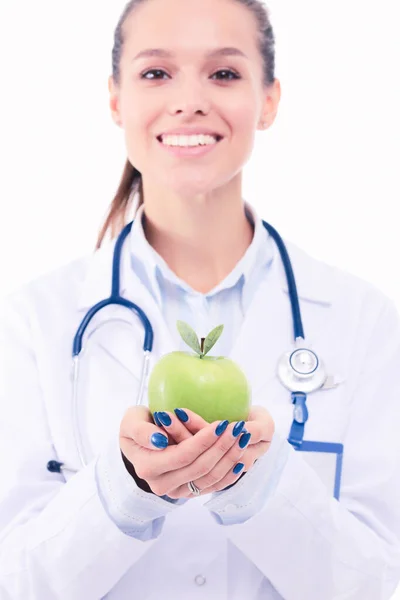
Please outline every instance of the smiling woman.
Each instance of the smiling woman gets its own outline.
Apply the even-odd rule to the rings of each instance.
[[[274,36],[267,9],[257,0],[131,0],[116,27],[109,87],[109,106],[113,122],[124,131],[127,158],[120,185],[99,236],[96,251],[31,282],[2,305],[0,329],[0,421],[0,598],[81,600],[174,599],[204,597],[221,600],[389,600],[400,577],[400,460],[399,411],[400,319],[392,301],[371,284],[316,259],[285,239],[242,197],[242,171],[254,147],[255,133],[274,124],[280,100],[280,85],[274,74]],[[133,221],[126,223],[136,191],[140,200]],[[263,159],[260,184],[269,184]],[[101,244],[109,232],[112,241]]]
[[[97,249],[108,230],[114,238],[125,224],[133,197],[138,192],[138,207],[145,205],[143,218],[147,241],[178,276],[198,291],[209,291],[230,272],[239,259],[243,257],[253,238],[253,228],[245,214],[242,195],[242,170],[253,149],[255,130],[269,127],[274,122],[280,98],[280,83],[274,76],[274,37],[267,12],[258,1],[206,0],[200,2],[179,0],[162,2],[138,0],[129,3],[117,27],[113,52],[113,73],[109,80],[111,114],[116,124],[124,130],[128,156],[120,185],[98,239]],[[203,244],[205,238],[213,240],[212,245]],[[202,236],[194,236],[201,228]],[[182,20],[188,24],[182,30]],[[216,137],[196,137],[205,134]]]
[[[257,0],[239,0],[225,2],[205,1],[163,2],[162,9],[153,1],[133,0],[127,4],[115,31],[111,77],[109,83],[111,97],[110,102],[115,122],[126,130],[128,156],[120,183],[97,242],[98,249],[108,231],[114,238],[125,224],[133,197],[138,192],[140,206],[146,198],[148,228],[152,227],[151,206],[156,200],[164,208],[162,222],[168,227],[171,221],[188,221],[186,211],[190,203],[208,206],[202,220],[214,223],[212,234],[217,231],[225,215],[210,214],[210,208],[228,202],[236,207],[236,227],[232,230],[231,240],[242,236],[247,227],[241,208],[240,187],[242,166],[251,153],[255,128],[267,128],[273,123],[280,97],[280,84],[275,78],[275,40],[267,8]],[[208,158],[206,162],[172,162],[156,154],[153,142],[161,134],[180,134],[217,133],[224,142],[204,152],[167,151],[169,155],[179,157],[192,156]],[[166,198],[172,194],[191,198],[190,202]],[[234,180],[226,171],[238,172]],[[190,187],[185,186],[184,179],[190,179]],[[199,224],[199,214],[191,216]],[[211,166],[218,167],[218,175]],[[188,25],[182,29],[184,19]],[[207,201],[211,194],[215,200]],[[240,246],[236,252],[244,252]]]

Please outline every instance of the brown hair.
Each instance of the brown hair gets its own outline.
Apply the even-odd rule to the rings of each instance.
[[[131,206],[133,195],[138,193],[139,199],[136,210],[143,202],[142,175],[127,159],[124,168],[118,189],[114,198],[111,203],[108,214],[99,233],[96,246],[96,250],[100,248],[106,234],[109,230],[112,239],[118,235],[125,225],[127,214]],[[264,68],[263,86],[268,86],[274,83],[275,77],[275,38],[268,10],[261,0],[232,0],[249,8],[256,18],[258,26],[258,47],[263,60]],[[120,18],[114,33],[114,44],[112,52],[112,77],[117,86],[120,82],[120,62],[125,38],[123,28],[125,22],[137,6],[146,0],[131,0],[126,6]]]

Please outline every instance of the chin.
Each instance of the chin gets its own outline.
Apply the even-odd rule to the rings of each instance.
[[[197,185],[193,185],[193,182],[182,183],[181,185],[177,185],[176,180],[174,183],[170,182],[166,182],[162,184],[165,189],[168,189],[169,193],[170,193],[179,197],[186,198],[189,200],[202,200],[206,196],[211,194],[215,189],[215,185],[204,185],[204,181]]]

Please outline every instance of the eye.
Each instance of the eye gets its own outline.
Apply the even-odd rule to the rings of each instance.
[[[160,79],[157,77],[153,77],[149,79],[145,76],[151,73],[161,73],[166,74],[165,70],[159,69],[151,69],[141,74],[141,79],[145,79],[149,80]],[[219,69],[214,75],[221,73],[232,75],[234,80],[239,79],[241,78],[239,74],[234,71],[230,69]],[[227,79],[225,76],[223,79]],[[228,79],[228,80],[232,80],[233,79]]]
[[[220,69],[220,70],[215,73],[215,74],[220,73],[227,73],[231,75],[233,75],[233,79],[240,79],[240,75],[234,71],[230,69]]]
[[[152,73],[164,73],[166,72],[160,69],[153,69],[148,71],[147,71],[141,74],[141,79],[147,79],[146,76],[147,74]],[[151,79],[157,79],[156,77],[152,77]]]

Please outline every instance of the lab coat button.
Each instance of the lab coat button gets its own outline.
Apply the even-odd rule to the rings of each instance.
[[[203,575],[199,574],[195,577],[195,579],[194,580],[197,585],[200,586],[204,585],[206,583],[206,579]]]

